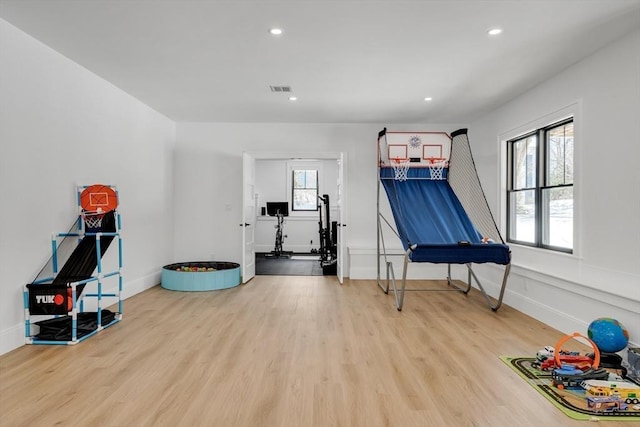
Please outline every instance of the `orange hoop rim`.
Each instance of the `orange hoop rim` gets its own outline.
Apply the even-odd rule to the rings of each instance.
[[[554,356],[556,366],[560,367],[562,363],[560,359],[560,351],[564,343],[571,339],[579,337],[585,339],[592,347],[594,351],[594,361],[592,364],[592,368],[596,370],[599,366],[600,360],[600,352],[596,344],[592,340],[585,336],[575,331],[573,334],[566,335],[560,339],[557,343],[555,347]]]
[[[432,165],[437,164],[446,163],[447,159],[443,157],[428,157],[424,159],[426,160]]]
[[[399,165],[405,162],[411,161],[410,160],[409,158],[393,157],[394,158],[390,158],[391,162]]]

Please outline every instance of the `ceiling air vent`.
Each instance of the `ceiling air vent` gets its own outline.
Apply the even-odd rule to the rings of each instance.
[[[290,93],[291,91],[291,87],[289,86],[273,86],[273,84],[270,88],[272,92],[283,92]]]

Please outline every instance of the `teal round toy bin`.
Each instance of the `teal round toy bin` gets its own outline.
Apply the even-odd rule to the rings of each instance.
[[[165,265],[162,270],[161,281],[161,287],[169,290],[180,291],[206,291],[226,289],[237,286],[241,283],[240,264],[229,262],[187,262]]]

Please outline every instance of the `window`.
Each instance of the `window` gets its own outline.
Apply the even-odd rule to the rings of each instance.
[[[292,172],[292,211],[317,211],[318,207],[318,170],[302,170],[294,169]]]
[[[573,193],[574,159],[574,130],[573,117],[507,141],[508,170],[507,195],[507,223],[508,231],[507,240],[511,242],[554,250],[573,253],[574,200]]]

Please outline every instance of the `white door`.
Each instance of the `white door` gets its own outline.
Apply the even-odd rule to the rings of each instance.
[[[338,160],[338,171],[337,188],[336,192],[337,196],[337,204],[336,202],[338,220],[336,250],[337,248],[337,264],[336,269],[338,281],[342,284],[343,282],[343,272],[345,248],[345,215],[344,192],[344,185],[343,185],[345,161],[344,157],[344,153],[340,153],[340,156]]]
[[[247,153],[243,153],[243,188],[242,222],[240,225],[242,229],[243,252],[242,253],[242,282],[246,283],[255,276],[255,225],[257,217],[255,197],[255,158]]]

